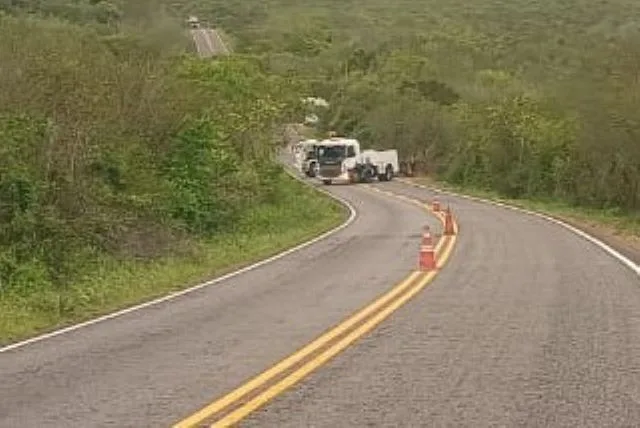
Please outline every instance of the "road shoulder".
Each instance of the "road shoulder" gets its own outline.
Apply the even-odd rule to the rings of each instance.
[[[451,186],[425,177],[406,177],[402,179],[408,183],[422,185],[430,188],[450,191],[464,195],[485,199],[493,202],[497,202],[528,210],[534,211],[564,222],[596,238],[620,253],[636,264],[640,264],[640,235],[627,228],[617,227],[609,222],[604,222],[585,214],[568,214],[563,210],[544,207],[537,203],[526,200],[508,200],[490,195],[483,192],[476,192]]]
[[[356,216],[344,203],[329,195],[324,195],[292,180],[291,202],[275,207],[258,207],[251,214],[270,221],[270,230],[247,229],[198,243],[194,253],[184,256],[170,256],[152,263],[126,263],[116,260],[102,265],[85,280],[80,280],[56,292],[20,295],[7,293],[0,295],[0,352],[35,341],[153,305],[157,302],[177,297],[279,258],[330,235],[345,227]],[[318,211],[328,215],[317,216]]]

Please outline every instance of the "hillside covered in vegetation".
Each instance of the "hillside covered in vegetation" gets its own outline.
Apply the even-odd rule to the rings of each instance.
[[[455,185],[496,192],[505,197],[559,201],[613,215],[640,231],[640,110],[638,106],[640,58],[640,3],[630,0],[572,0],[566,1],[482,0],[324,1],[294,0],[0,0],[0,218],[0,341],[159,293],[242,260],[236,255],[251,248],[255,257],[338,222],[340,210],[289,180],[272,160],[282,125],[304,117],[297,100],[304,95],[325,97],[331,108],[321,112],[317,133],[333,130],[358,138],[369,147],[398,149],[410,172],[427,173]],[[236,50],[232,58],[204,63],[194,58],[184,19],[191,14],[225,31]],[[320,212],[331,213],[326,219],[314,217]]]
[[[298,83],[293,79],[266,73],[260,61],[250,55],[205,62],[189,54],[190,40],[182,21],[147,2],[130,2],[122,6],[101,1],[48,1],[0,2],[0,154],[0,342],[155,296],[291,245],[327,229],[344,218],[342,208],[290,178],[274,160],[275,149],[282,143],[281,125],[299,119]]]
[[[640,211],[640,110],[638,105],[640,54],[640,3],[629,0],[570,0],[562,3],[549,0],[480,0],[472,2],[457,0],[350,1],[317,1],[257,0],[233,1],[167,0],[164,4],[178,13],[198,12],[229,31],[237,39],[238,50],[267,57],[270,70],[284,76],[304,77],[315,95],[326,97],[333,105],[323,119],[323,130],[334,129],[354,136],[375,147],[397,147],[414,168],[434,174],[450,182],[497,191],[508,197],[556,198],[582,206],[630,214]]]

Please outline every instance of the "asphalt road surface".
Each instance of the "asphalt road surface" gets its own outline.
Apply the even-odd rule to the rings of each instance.
[[[596,246],[544,220],[475,202],[446,197],[461,227],[455,256],[429,287],[386,321],[377,330],[292,389],[243,422],[242,427],[432,426],[471,427],[640,427],[640,278]],[[394,182],[374,185],[378,188],[428,200],[433,193]]]
[[[201,28],[191,30],[192,37],[196,47],[199,56],[204,57],[210,57],[223,54],[229,54],[229,50],[215,29]]]
[[[461,228],[452,258],[431,285],[362,340],[240,424],[244,426],[274,427],[423,426],[631,427],[640,425],[640,278],[597,247],[563,229],[536,218],[479,203],[447,197]],[[353,224],[327,240],[228,281],[163,304],[0,355],[0,427],[167,427],[283,358],[390,287],[415,267],[420,228],[428,221],[436,231],[440,225],[415,206],[357,186],[329,186],[329,190],[351,201],[360,213]],[[376,183],[373,187],[428,200],[429,192],[396,182]]]
[[[331,190],[350,200],[360,213],[354,223],[326,240],[280,260],[225,282],[166,303],[6,353],[0,353],[0,427],[137,427],[167,427],[286,356],[367,303],[405,277],[416,266],[421,227],[429,222],[436,231],[441,225],[417,206],[357,187],[336,187]]]

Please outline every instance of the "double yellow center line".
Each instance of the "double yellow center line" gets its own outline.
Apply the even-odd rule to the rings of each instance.
[[[296,352],[229,393],[185,419],[175,424],[173,428],[186,428],[206,426],[215,427],[228,427],[240,421],[298,382],[331,359],[367,333],[420,292],[435,276],[437,271],[425,272],[415,271],[387,292],[353,315]],[[441,238],[435,249],[437,256],[437,267],[441,268],[449,257],[456,241],[456,235]],[[383,192],[419,205],[430,211],[429,207],[418,201],[387,192]],[[443,217],[438,213],[434,213],[443,222]],[[455,230],[457,234],[457,225],[454,221]]]

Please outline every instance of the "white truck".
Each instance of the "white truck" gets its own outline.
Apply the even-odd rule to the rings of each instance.
[[[318,170],[318,164],[316,156],[316,145],[318,141],[314,139],[307,139],[309,140],[304,140],[298,143],[294,149],[296,158],[296,165],[302,173],[309,177],[315,177]]]
[[[380,181],[390,181],[399,173],[398,150],[361,150],[359,141],[355,139],[333,137],[316,143],[316,149],[318,164],[317,178],[327,185],[331,184],[335,181],[351,183],[364,182],[369,182],[376,178]]]
[[[190,16],[187,20],[188,23],[191,28],[196,29],[200,27],[200,23],[198,18],[195,16]]]

